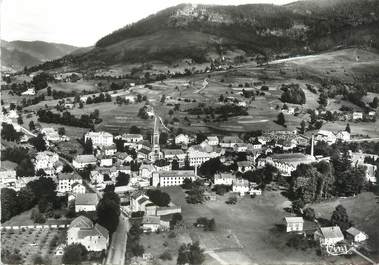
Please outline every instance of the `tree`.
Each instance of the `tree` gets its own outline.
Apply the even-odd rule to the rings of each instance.
[[[24,123],[23,120],[22,116],[20,114],[19,117],[17,118],[17,122],[20,126],[21,125]]]
[[[61,136],[65,135],[66,132],[64,127],[60,127],[59,129],[58,127],[58,134]]]
[[[12,189],[4,188],[2,189],[1,190],[1,221],[2,223],[8,220],[19,212],[17,201],[17,192]]]
[[[371,107],[375,109],[378,108],[379,104],[379,98],[378,97],[374,97],[374,98],[371,104],[370,105]]]
[[[307,207],[303,212],[304,219],[311,221],[314,221],[316,217],[315,212],[313,208]]]
[[[34,164],[32,162],[29,157],[27,157],[21,161],[19,165],[17,165],[16,170],[16,175],[19,177],[27,177],[34,176],[35,172],[34,168]]]
[[[332,225],[337,225],[342,229],[340,230],[345,231],[352,226],[352,224],[349,220],[349,218],[346,210],[342,205],[338,205],[333,213],[331,217],[331,221]]]
[[[89,138],[85,141],[84,146],[83,154],[92,154],[93,152],[93,145],[92,140],[93,139]]]
[[[349,133],[351,133],[351,131],[349,123],[346,125],[345,131]]]
[[[127,174],[123,172],[120,171],[118,174],[118,176],[116,178],[116,182],[115,186],[125,186],[129,184],[130,177],[129,174]]]
[[[301,199],[297,199],[299,200],[296,200],[292,202],[292,206],[293,212],[298,214],[302,214],[302,210],[305,205],[305,202]]]
[[[64,253],[62,259],[62,263],[65,264],[80,264],[84,261],[87,260],[87,254],[88,252],[86,248],[81,244],[76,243],[74,244],[69,245],[64,249]]]
[[[147,190],[147,195],[148,195],[150,200],[156,205],[161,207],[166,206],[170,203],[170,199],[171,201],[169,194],[166,193],[159,190]]]
[[[159,143],[162,145],[166,145],[167,143],[168,138],[168,134],[164,132],[163,131],[160,135],[159,139]]]
[[[237,198],[236,196],[230,196],[226,202],[228,204],[236,204],[238,199]]]
[[[34,131],[35,129],[35,125],[32,119],[29,123],[29,129],[30,131]]]
[[[106,228],[109,232],[111,234],[116,230],[119,222],[120,208],[120,200],[117,194],[112,191],[106,191],[108,192],[104,192],[103,197],[99,202],[96,210],[98,218],[98,223]]]
[[[284,126],[285,126],[285,118],[283,113],[279,113],[277,117],[277,124]]]
[[[21,132],[17,132],[14,128],[12,124],[2,123],[1,136],[1,138],[6,140],[9,141],[19,141],[22,135],[22,133]]]
[[[302,120],[302,122],[300,124],[300,134],[304,134],[306,130],[306,124],[304,120]]]
[[[173,160],[171,164],[172,168],[172,170],[178,170],[179,168],[179,162],[177,160]]]
[[[138,127],[134,125],[130,127],[129,132],[132,134],[137,134],[141,133],[140,127],[139,129]]]
[[[203,252],[204,250],[200,248],[199,242],[197,241],[193,243],[185,244],[181,245],[178,251],[177,265],[181,265],[188,264],[194,265],[198,265],[203,263],[205,259],[204,253]]]
[[[165,101],[166,99],[166,96],[163,94],[161,97],[160,103],[161,101],[162,105]]]
[[[45,151],[47,149],[45,139],[44,141],[44,136],[42,134],[38,134],[37,136],[32,138],[29,140],[32,145],[36,148],[38,152]]]

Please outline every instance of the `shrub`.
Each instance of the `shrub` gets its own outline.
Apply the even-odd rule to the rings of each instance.
[[[163,252],[159,257],[161,259],[165,261],[166,260],[172,260],[172,256],[170,252],[167,250]]]

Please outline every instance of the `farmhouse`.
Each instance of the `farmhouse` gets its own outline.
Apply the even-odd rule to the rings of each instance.
[[[169,229],[169,221],[166,221],[165,218],[164,218],[160,216],[144,216],[142,220],[142,228],[144,232],[156,232],[159,230],[165,230]]]
[[[230,173],[217,173],[219,174],[215,174],[214,179],[214,185],[227,185],[231,186],[232,185],[234,180],[236,179],[235,175],[234,175]]]
[[[185,178],[186,179],[191,179],[192,181],[196,180],[196,176],[195,171],[191,170],[174,170],[170,171],[153,172],[152,177],[152,184],[154,187],[161,186],[159,187],[174,186],[178,186],[183,184]]]
[[[328,143],[330,145],[335,143],[336,141],[336,137],[333,132],[325,130],[319,130],[315,137],[315,140],[318,141],[322,141]]]
[[[368,239],[368,235],[363,232],[359,230],[354,227],[350,227],[347,231],[346,229],[347,238],[353,240],[355,242],[362,242]]]
[[[48,141],[55,142],[57,142],[61,140],[61,138],[58,133],[54,128],[42,128],[41,131],[41,133],[45,135],[45,139]]]
[[[286,226],[286,232],[291,232],[296,231],[294,232],[303,231],[304,219],[301,217],[285,217],[284,220],[284,222]]]
[[[96,207],[99,201],[98,197],[96,193],[81,193],[76,195],[75,204],[75,212],[80,212],[82,211],[87,212],[92,211],[96,211]]]
[[[363,113],[361,112],[353,112],[352,115],[352,119],[355,120],[359,120],[363,119]]]
[[[21,93],[21,95],[34,96],[36,93],[34,88],[28,88],[27,90]]]
[[[339,226],[334,226],[330,227],[322,227],[317,230],[314,234],[314,239],[319,241],[321,246],[330,245],[334,245],[339,242],[344,240],[344,237],[342,232]]]
[[[86,188],[85,187],[82,183],[77,182],[73,184],[72,187],[72,193],[77,194],[84,194],[86,192]]]
[[[74,168],[78,169],[82,169],[89,165],[96,165],[97,161],[97,159],[92,155],[78,155],[73,161],[72,163],[74,167]]]
[[[219,144],[219,140],[217,136],[208,136],[206,140],[208,144],[208,145],[213,146],[217,146]]]
[[[70,246],[70,244],[79,243],[83,245],[88,251],[97,251],[95,252],[106,250],[108,246],[109,242],[109,233],[107,229],[98,224],[94,225],[92,221],[88,218],[84,216],[79,216],[72,221],[69,228],[67,232],[67,242]]]
[[[341,141],[343,142],[350,141],[350,133],[346,131],[339,131],[336,135],[336,139]]]
[[[34,164],[35,166],[35,170],[37,171],[41,169],[45,171],[47,174],[51,174],[55,172],[55,169],[58,164],[59,158],[58,154],[54,153],[50,151],[45,151],[41,152],[38,152],[35,158]]]
[[[113,135],[109,133],[101,131],[102,132],[90,132],[86,133],[84,138],[86,142],[89,139],[93,140],[92,141],[93,146],[110,146],[114,144],[113,141]]]
[[[235,145],[239,143],[243,143],[243,142],[239,137],[233,136],[225,136],[222,140],[220,144],[221,147],[224,148],[234,148]]]
[[[234,181],[233,179],[232,191],[241,195],[239,196],[243,196],[248,193],[249,193],[250,189],[249,181],[244,179],[235,179]]]
[[[125,146],[126,145],[127,145],[131,143],[137,143],[141,141],[143,141],[143,136],[140,134],[123,134],[120,138],[126,142]]]
[[[76,173],[62,173],[58,175],[58,178],[57,191],[63,193],[67,192],[71,192],[74,184],[77,183],[83,184],[82,183],[82,178]]]
[[[147,210],[148,206],[153,206],[153,204],[150,200],[148,196],[144,194],[141,194],[137,192],[138,193],[133,194],[130,199],[130,208],[132,212],[137,212],[141,211],[145,212]]]

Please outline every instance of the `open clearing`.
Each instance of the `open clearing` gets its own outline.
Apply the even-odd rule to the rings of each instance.
[[[249,197],[240,198],[236,205],[227,205],[225,202],[229,196],[217,196],[217,201],[209,201],[200,205],[186,204],[184,191],[179,187],[161,188],[169,193],[173,202],[182,206],[182,213],[185,224],[185,229],[176,232],[176,238],[168,238],[169,232],[165,233],[144,235],[142,240],[146,251],[156,256],[162,254],[166,248],[174,258],[171,262],[161,261],[161,264],[175,264],[178,248],[182,243],[199,240],[206,253],[206,264],[290,264],[310,262],[321,264],[362,264],[363,260],[359,257],[321,257],[316,254],[316,249],[298,250],[289,247],[285,244],[292,235],[281,231],[278,227],[283,217],[288,215],[283,208],[287,206],[289,201],[278,192],[265,192],[263,196],[259,196],[253,199]],[[214,218],[216,222],[216,232],[205,232],[200,228],[196,228],[192,225],[198,217]],[[326,203],[324,207],[330,215],[336,202],[330,205]],[[362,194],[366,200],[375,199],[373,193]],[[361,211],[357,207],[348,211],[355,210],[354,216],[360,216]],[[368,203],[367,210],[376,205]],[[166,247],[161,244],[164,236],[163,242],[167,242]],[[375,227],[371,229],[366,231],[375,231]],[[379,217],[376,212],[373,218]],[[331,216],[325,214],[325,219]],[[352,198],[353,202],[359,198]],[[355,203],[360,205],[360,200]]]

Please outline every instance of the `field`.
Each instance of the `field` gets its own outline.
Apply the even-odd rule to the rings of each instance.
[[[379,64],[379,56],[368,51],[357,49],[345,49],[317,55],[306,56],[274,61],[262,67],[257,67],[255,63],[249,62],[235,67],[229,70],[205,73],[164,80],[151,83],[149,87],[137,86],[130,88],[129,92],[136,93],[146,96],[149,101],[136,104],[127,104],[118,105],[108,102],[86,105],[81,109],[76,107],[69,112],[78,116],[90,113],[98,109],[103,122],[95,126],[97,130],[103,130],[115,133],[121,133],[125,132],[134,125],[142,129],[144,134],[151,132],[153,125],[153,119],[145,120],[137,117],[138,110],[146,104],[150,104],[162,119],[167,122],[174,131],[180,128],[190,133],[204,132],[222,135],[243,133],[255,130],[293,130],[299,127],[302,120],[309,121],[310,117],[306,110],[318,108],[319,92],[313,93],[306,88],[307,83],[313,85],[316,90],[320,87],[320,80],[332,77],[338,78],[349,83],[352,77],[361,73],[359,69],[374,65]],[[218,115],[211,116],[206,114],[194,115],[188,115],[188,109],[202,106],[215,108],[220,105],[219,100],[220,95],[246,102],[248,115],[231,117],[224,121],[217,120]],[[281,84],[298,84],[304,91],[306,98],[305,105],[286,104],[290,107],[299,108],[299,115],[285,115],[286,128],[275,123],[283,103],[280,99],[282,93],[280,89]],[[102,80],[93,81],[81,80],[75,83],[62,83],[50,84],[55,90],[70,91],[96,90],[98,81],[108,86],[110,81]],[[361,122],[357,123],[351,122],[352,134],[373,137],[379,136],[379,121],[372,123]],[[344,105],[355,111],[362,111],[362,109],[338,96],[330,100],[325,110],[338,111]],[[348,121],[324,122],[322,129],[336,131],[344,129]],[[25,108],[29,111],[35,111],[46,106],[53,109],[59,101],[50,100]],[[68,135],[77,138],[82,136],[84,130],[65,126]],[[255,100],[245,98],[240,94],[243,89],[256,92]],[[108,73],[121,74],[124,66],[120,65],[103,70]],[[379,95],[375,93],[369,93],[363,99],[366,103],[371,102],[374,97]],[[179,110],[170,115],[169,111],[174,108],[174,104],[179,104]],[[169,96],[165,103],[160,102],[162,96]],[[268,86],[269,91],[261,91],[262,85]],[[12,97],[8,101],[16,101],[22,98]],[[120,90],[121,96],[128,91]],[[161,67],[153,64],[149,67]],[[56,128],[60,125],[51,125]]]
[[[61,263],[61,256],[55,256],[55,246],[50,243],[54,237],[59,238],[58,241],[64,242],[65,236],[65,230],[49,229],[21,229],[19,230],[7,230],[1,232],[1,243],[2,247],[1,249],[3,253],[7,250],[12,252],[15,250],[19,250],[22,258],[22,264],[33,264],[35,256],[41,256],[45,260],[49,260],[53,265]]]
[[[201,247],[205,250],[206,256],[205,264],[292,264],[308,262],[313,262],[319,264],[345,264],[349,262],[356,264],[363,262],[359,257],[354,257],[347,260],[345,257],[322,257],[318,256],[316,247],[305,250],[297,250],[286,245],[291,235],[280,230],[279,226],[283,217],[290,215],[283,210],[291,203],[278,192],[265,192],[263,196],[252,199],[250,197],[240,198],[236,205],[227,205],[225,202],[229,196],[217,196],[217,201],[209,201],[201,205],[187,204],[184,199],[185,193],[179,187],[163,188],[163,190],[169,193],[173,202],[182,206],[182,213],[185,224],[185,229],[176,231],[176,237],[170,238],[167,233],[143,235],[142,240],[146,252],[150,253],[157,257],[167,249],[173,257],[173,261],[161,261],[161,264],[175,264],[178,246],[183,243],[199,240]],[[198,217],[214,218],[216,222],[216,232],[205,232],[200,228],[196,228],[192,225]],[[324,208],[331,214],[334,205],[325,204]],[[356,207],[354,216],[360,216],[361,210]],[[367,210],[374,205],[368,203]],[[372,198],[372,194],[368,194],[366,198]],[[372,219],[373,225],[378,219]],[[325,219],[330,217],[325,214]]]
[[[334,210],[337,205],[342,204],[346,208],[349,218],[353,223],[355,227],[364,231],[370,236],[368,241],[369,245],[372,249],[377,251],[376,258],[379,262],[379,232],[378,228],[379,224],[379,209],[378,205],[379,201],[379,197],[371,193],[363,193],[353,197],[345,198],[341,198],[331,202],[325,202],[311,205],[311,207],[315,209],[316,212],[316,216],[321,216],[329,220]]]

